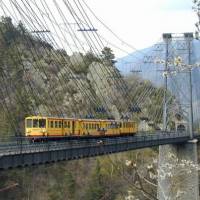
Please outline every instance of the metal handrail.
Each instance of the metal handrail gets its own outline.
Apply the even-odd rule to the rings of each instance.
[[[19,137],[14,140],[14,136],[10,142],[7,142],[9,140],[5,140],[6,142],[2,142],[1,137],[0,140],[0,155],[22,154],[27,153],[41,152],[48,151],[53,151],[65,149],[74,149],[86,147],[93,147],[109,145],[116,145],[134,143],[145,142],[149,142],[177,138],[184,138],[189,139],[189,135],[185,132],[180,133],[178,132],[163,132],[161,131],[154,134],[141,133],[136,134],[138,135],[124,137],[110,138],[101,138],[93,139],[95,138],[88,139],[82,140],[84,139],[78,140],[71,140],[60,142],[53,142],[39,143],[29,144],[27,138],[23,137]],[[98,144],[99,139],[103,141],[101,145]]]

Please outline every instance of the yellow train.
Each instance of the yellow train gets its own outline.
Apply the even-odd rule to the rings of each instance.
[[[131,135],[136,133],[138,129],[137,123],[133,121],[120,121],[114,120],[92,119],[87,119],[65,118],[57,118],[51,117],[35,116],[25,117],[25,136],[30,138],[34,140],[45,138],[54,138],[56,139],[69,136],[70,137],[89,137],[93,136],[97,137],[104,136],[114,136],[127,135]]]

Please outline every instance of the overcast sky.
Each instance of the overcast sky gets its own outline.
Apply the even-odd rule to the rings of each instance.
[[[103,21],[110,29],[126,42],[138,49],[146,48],[156,43],[162,37],[162,33],[170,32],[174,33],[191,32],[195,31],[195,25],[197,18],[192,8],[192,0],[79,0],[81,2],[85,1],[99,19]],[[72,48],[71,52],[77,51],[81,51],[81,47],[84,46],[84,40],[78,48],[73,44],[73,40],[67,32],[63,34],[60,29],[61,27],[67,29],[66,24],[74,24],[75,22],[65,4],[64,5],[65,0],[29,0],[32,11],[28,10],[22,6],[24,1],[18,0],[12,1],[2,0],[1,3],[5,10],[0,9],[0,15],[9,15],[16,23],[20,20],[32,31],[37,29],[40,30],[49,29],[52,37],[59,36],[62,40],[57,39],[59,48],[65,48],[69,53],[69,44]],[[98,34],[107,40],[103,40],[104,45],[109,46],[114,50],[116,57],[120,57],[124,56],[128,53],[132,53],[134,50],[115,38],[90,12],[85,6],[84,9],[88,14],[94,27],[98,29]],[[74,27],[74,33],[75,37],[82,41],[83,40],[82,33],[77,31],[78,27]],[[61,12],[56,7],[56,1],[66,18],[65,21],[61,15]],[[47,5],[43,2],[47,2],[50,9],[51,13],[46,9]],[[75,8],[76,6],[73,0],[68,0]],[[81,16],[77,8],[76,12],[81,19]],[[36,17],[41,20],[41,22],[35,21]],[[12,6],[9,2],[15,2]],[[85,47],[87,51],[91,47]],[[55,19],[56,21],[57,27],[55,27]],[[115,44],[119,48],[114,48]],[[21,7],[19,10],[15,7]],[[23,16],[18,13],[22,12]],[[122,51],[118,49],[120,48],[125,51]],[[48,25],[46,26],[43,22],[44,22]],[[70,44],[65,41],[68,40]],[[63,47],[61,44],[63,40]],[[9,10],[5,9],[6,6]],[[93,41],[95,43],[94,38]]]
[[[162,33],[169,32],[176,33],[189,32],[193,32],[195,29],[194,23],[195,24],[197,20],[196,14],[192,11],[192,0],[85,0],[95,12],[110,28],[127,42],[131,44],[138,49],[146,48],[146,47],[150,46],[156,42],[162,37]],[[117,54],[122,55],[118,51]]]

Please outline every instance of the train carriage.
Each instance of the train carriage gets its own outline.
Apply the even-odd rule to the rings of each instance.
[[[87,119],[65,118],[58,118],[50,117],[36,116],[32,116],[25,119],[25,136],[30,138],[33,140],[54,139],[66,137],[93,137],[110,136],[131,135],[136,133],[138,128],[137,127],[137,123],[133,121],[108,120],[94,119]]]

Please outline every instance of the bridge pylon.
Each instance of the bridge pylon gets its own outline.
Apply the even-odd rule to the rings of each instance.
[[[175,144],[159,146],[159,151],[158,174],[158,188],[157,195],[159,200],[174,200],[178,199],[183,200],[199,200],[199,180],[198,173],[197,150],[197,141],[194,137],[193,126],[193,117],[192,94],[192,77],[191,68],[186,71],[189,72],[189,85],[190,109],[188,113],[189,130],[187,130],[189,139],[186,143]],[[167,73],[170,73],[170,70],[167,65],[168,61],[169,45],[169,40],[173,39],[173,34],[163,34],[163,39],[166,45],[166,50],[165,69]],[[191,66],[191,44],[193,37],[193,33],[184,33],[183,36],[187,44],[188,56],[188,66]],[[167,131],[167,103],[166,96],[164,96],[163,117],[163,131]],[[165,79],[165,89],[167,92],[167,85],[168,83],[166,74]]]
[[[197,150],[197,140],[191,140],[184,144],[166,145],[159,147],[159,163],[158,161],[159,166],[158,175],[158,200],[174,200],[178,199],[183,200],[199,200],[199,186],[198,173]]]

